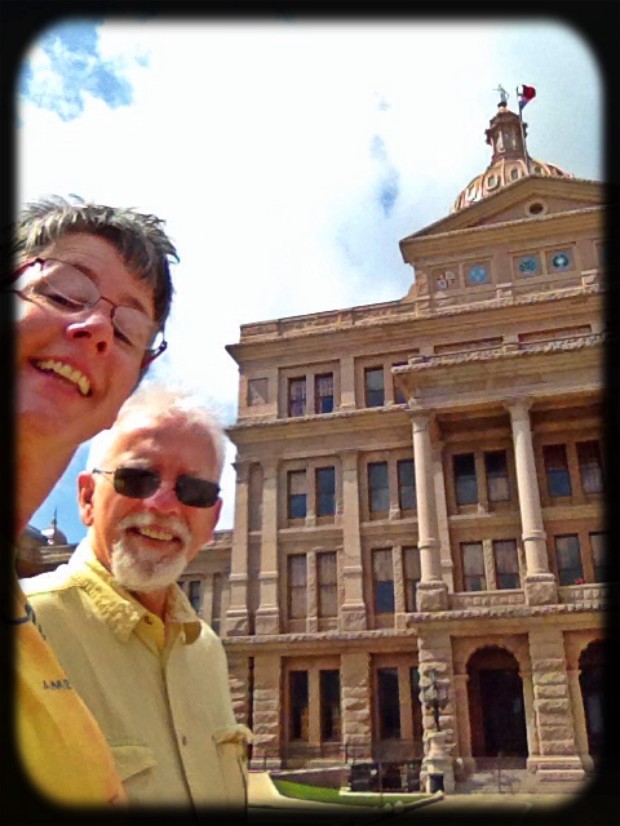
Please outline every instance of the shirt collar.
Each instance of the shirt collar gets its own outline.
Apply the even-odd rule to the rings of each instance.
[[[73,580],[81,586],[88,593],[99,616],[106,621],[111,629],[121,641],[126,642],[137,625],[150,612],[132,594],[116,582],[111,574],[96,558],[87,537],[77,547],[69,562]],[[169,586],[166,603],[165,624],[178,626],[184,632],[185,642],[190,645],[199,637],[201,628],[200,619],[179,587],[174,584]]]

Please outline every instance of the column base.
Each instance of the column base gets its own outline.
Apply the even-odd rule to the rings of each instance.
[[[527,605],[557,604],[558,600],[558,592],[556,580],[552,573],[540,573],[534,574],[526,575],[524,581],[524,589]]]
[[[280,633],[280,618],[278,608],[270,609],[261,609],[259,608],[256,613],[255,622],[255,631],[256,635],[276,635]]]
[[[361,604],[357,605],[343,606],[341,612],[341,627],[343,631],[367,630],[367,619],[365,606]]]
[[[527,769],[536,774],[536,779],[542,783],[557,783],[580,784],[586,776],[580,757],[576,755],[551,755],[547,756],[535,755],[527,759]]]
[[[446,584],[441,580],[434,580],[427,582],[418,582],[416,589],[416,600],[418,612],[431,612],[448,610],[448,593]]]
[[[235,636],[247,636],[251,634],[250,627],[249,616],[247,612],[242,610],[240,611],[233,610],[226,613],[224,621],[224,625],[226,636],[230,637]]]

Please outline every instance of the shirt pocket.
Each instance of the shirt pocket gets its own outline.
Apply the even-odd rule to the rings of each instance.
[[[157,761],[151,748],[147,746],[134,744],[110,746],[120,779],[124,782],[132,778],[141,773],[153,768],[157,765]]]
[[[248,727],[242,724],[238,724],[215,732],[213,736],[221,772],[224,782],[228,805],[233,806],[247,806],[247,798],[248,746],[254,737]]]

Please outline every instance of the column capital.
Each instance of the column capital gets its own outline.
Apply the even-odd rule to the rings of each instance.
[[[434,419],[434,411],[426,409],[421,409],[417,410],[409,408],[406,411],[412,423],[414,431],[420,431],[429,430]]]
[[[529,418],[529,414],[533,401],[530,397],[513,397],[504,399],[504,403],[510,414],[512,419]]]
[[[277,458],[273,457],[269,457],[262,460],[261,463],[263,470],[264,479],[270,478],[274,478],[277,474],[278,466],[279,463]]]
[[[245,483],[248,481],[250,462],[249,460],[235,460],[232,464],[236,474],[236,481],[239,485],[239,483]]]

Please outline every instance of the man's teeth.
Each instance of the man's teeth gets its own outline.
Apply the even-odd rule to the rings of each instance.
[[[138,528],[140,533],[149,538],[165,541],[169,541],[174,538],[174,534],[168,531],[163,530],[154,528],[143,527]]]
[[[56,360],[48,359],[48,360],[37,362],[37,367],[43,370],[51,371],[67,379],[78,386],[80,393],[84,396],[88,395],[90,391],[90,382],[86,376],[78,370],[65,363]]]

